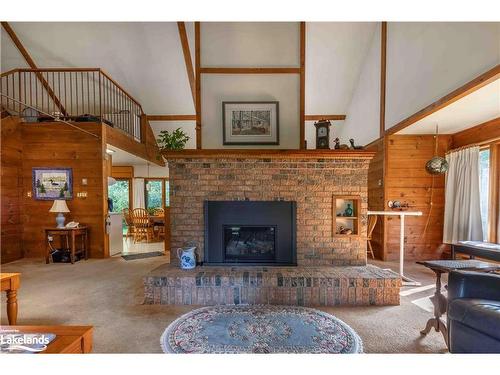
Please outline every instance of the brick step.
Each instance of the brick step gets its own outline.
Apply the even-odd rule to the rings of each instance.
[[[372,265],[343,267],[199,267],[193,270],[182,270],[175,266],[166,264],[159,267],[144,277],[145,297],[144,304],[188,305],[245,304],[275,304],[309,306],[374,305],[399,305],[399,295],[401,280],[397,274]]]

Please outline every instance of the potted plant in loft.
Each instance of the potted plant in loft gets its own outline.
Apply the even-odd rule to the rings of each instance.
[[[179,128],[171,132],[166,130],[162,130],[159,134],[157,141],[159,147],[161,151],[178,151],[184,149],[187,142],[190,138],[186,133]]]

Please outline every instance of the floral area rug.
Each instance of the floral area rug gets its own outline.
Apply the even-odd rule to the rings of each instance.
[[[168,326],[161,338],[161,345],[164,353],[362,353],[362,342],[360,338],[352,328],[332,315],[310,308],[289,306],[253,305],[251,306],[210,306],[194,310],[182,316]]]

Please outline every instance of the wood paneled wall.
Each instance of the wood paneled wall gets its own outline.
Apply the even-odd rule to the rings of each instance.
[[[383,183],[384,179],[385,157],[384,139],[382,138],[371,144],[367,149],[376,153],[369,166],[368,179],[368,210],[384,210],[385,193]],[[378,217],[377,223],[372,234],[372,238],[371,242],[373,247],[375,257],[381,259],[383,256],[384,240],[384,217]]]
[[[1,263],[7,263],[19,259],[23,257],[22,240],[21,206],[22,188],[22,145],[21,132],[18,119],[9,116],[1,120],[1,190],[0,194],[1,198],[1,238],[0,242],[1,254]]]
[[[426,162],[434,156],[435,148],[435,139],[433,135],[395,135],[386,137],[387,147],[387,157],[385,189],[386,201],[397,200],[409,203],[410,209],[424,212],[421,217],[406,217],[405,238],[405,255],[407,259],[436,259],[440,257],[443,250],[442,241],[444,214],[444,192],[445,178],[444,174],[432,177],[425,169]],[[390,260],[399,258],[399,228],[400,222],[398,217],[387,217],[386,224],[385,259]],[[451,147],[451,136],[447,135],[439,136],[438,155],[443,156]],[[424,230],[428,219],[429,223],[426,230]],[[433,204],[431,210],[431,195]]]
[[[444,213],[444,175],[433,177],[425,171],[425,163],[434,156],[435,146],[433,135],[390,135],[369,145],[369,149],[378,152],[370,165],[369,174],[369,185],[368,204],[370,210],[388,210],[387,203],[390,199],[409,203],[410,210],[423,211],[423,217],[406,217],[405,238],[405,253],[406,259],[438,259],[445,248],[442,244],[442,237]],[[374,231],[372,244],[377,258],[385,260],[394,260],[399,259],[399,252],[400,218],[393,216],[380,218]],[[439,136],[438,155],[443,156],[451,147],[451,135],[446,135]],[[379,186],[379,179],[383,179],[383,187]],[[425,231],[427,220],[430,221]],[[433,204],[431,208],[431,193]]]
[[[111,169],[111,176],[115,178],[125,178],[132,179],[134,176],[134,170],[133,166],[112,166]]]
[[[66,202],[71,212],[65,216],[68,221],[73,220],[90,226],[90,257],[103,257],[108,255],[106,246],[105,233],[105,224],[107,189],[106,178],[107,164],[105,158],[105,143],[102,137],[103,125],[95,123],[85,123],[85,129],[100,136],[96,138],[81,132],[61,123],[41,123],[39,124],[21,124],[23,143],[23,164],[22,168],[23,184],[22,212],[23,226],[23,244],[25,257],[41,257],[43,253],[45,244],[43,228],[55,226],[55,214],[48,213],[53,201],[38,201],[26,194],[32,190],[32,181],[31,176],[33,167],[68,167],[73,169],[73,188],[74,198]],[[76,198],[77,192],[87,192],[87,198]],[[82,185],[82,178],[87,178],[87,185]]]

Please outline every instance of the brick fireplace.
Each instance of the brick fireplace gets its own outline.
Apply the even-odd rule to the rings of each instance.
[[[312,306],[359,305],[390,305],[399,304],[400,277],[395,273],[366,264],[367,184],[368,165],[374,154],[366,151],[337,150],[313,151],[186,150],[166,154],[170,176],[171,263],[160,266],[144,277],[145,304],[185,304],[200,305],[223,304],[279,304]],[[356,197],[357,230],[350,235],[338,234],[336,228],[336,197]],[[175,249],[187,246],[197,246],[198,261],[205,264],[188,271],[179,269]],[[280,221],[272,209],[279,206],[290,207],[291,221]],[[209,215],[209,207],[221,206],[234,211],[224,218]],[[294,252],[294,256],[285,260],[282,264],[274,264],[280,250]],[[283,230],[293,225],[283,240]],[[255,211],[248,211],[251,206],[262,207]],[[261,210],[267,205],[268,214]],[[281,213],[282,219],[290,215]]]
[[[171,242],[172,249],[193,245],[197,247],[199,259],[204,259],[204,202],[241,200],[258,201],[295,201],[296,205],[297,265],[302,266],[341,266],[366,264],[366,243],[367,177],[368,167],[372,154],[367,152],[339,152],[330,152],[329,156],[314,157],[291,154],[284,156],[280,153],[271,153],[260,156],[226,153],[209,157],[183,158],[168,159],[170,185]],[[360,197],[361,229],[357,236],[336,236],[333,224],[333,196],[355,195]],[[171,262],[178,263],[173,250]]]

